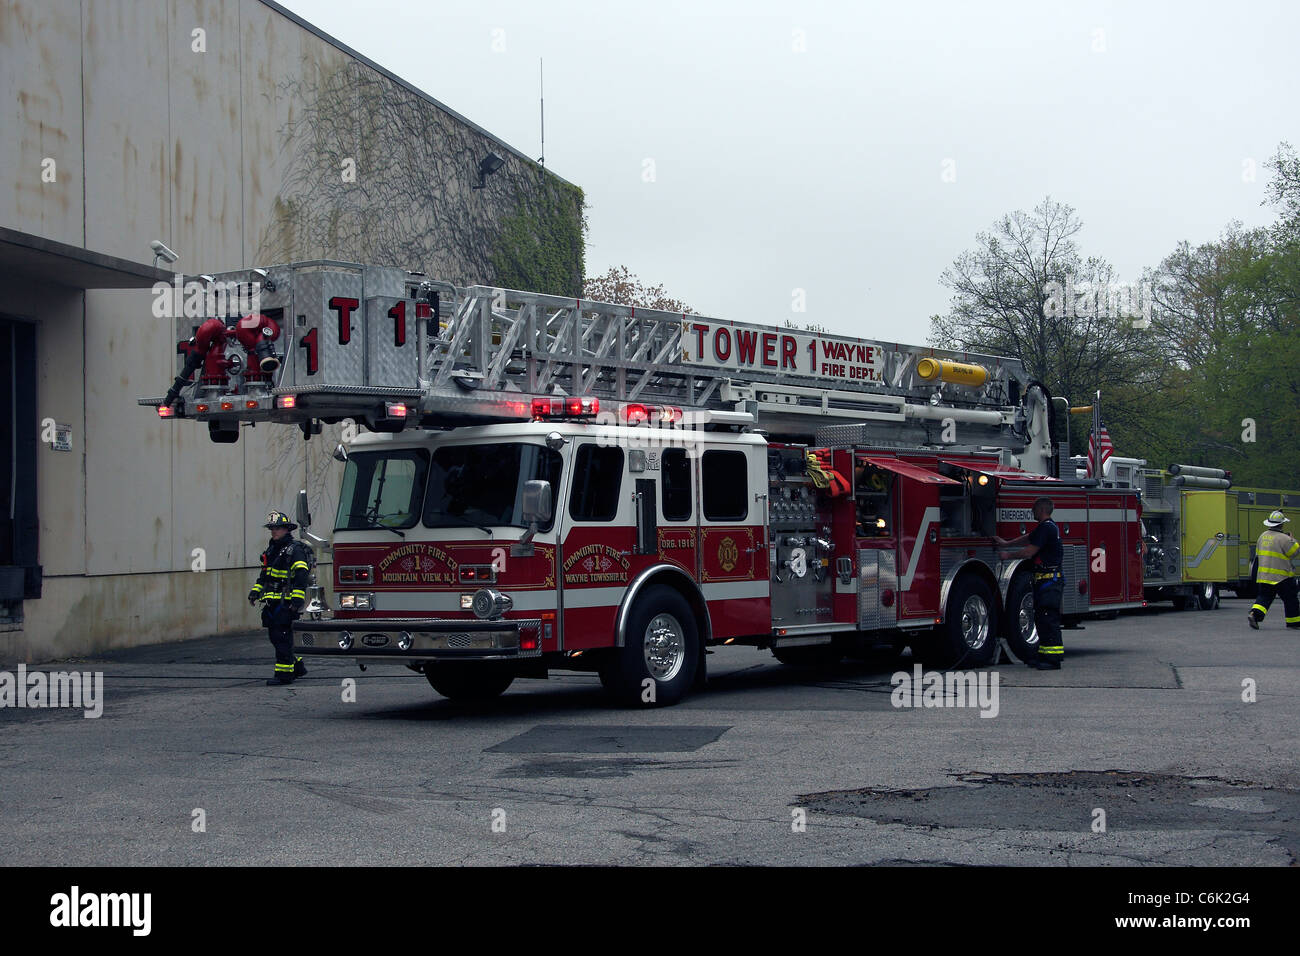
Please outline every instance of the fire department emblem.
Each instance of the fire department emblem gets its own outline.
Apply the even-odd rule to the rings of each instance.
[[[739,549],[731,537],[726,537],[720,542],[717,555],[722,570],[729,573],[735,568],[739,560]]]

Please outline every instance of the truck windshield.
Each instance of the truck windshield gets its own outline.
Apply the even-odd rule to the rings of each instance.
[[[450,445],[436,449],[433,454],[423,521],[427,527],[463,527],[468,525],[528,527],[522,516],[523,483],[530,480],[544,480],[551,483],[553,495],[557,494],[563,459],[556,451],[540,445],[515,443],[482,445]],[[554,517],[538,526],[542,530],[550,530]]]
[[[419,519],[423,502],[429,459],[428,453],[421,449],[360,451],[350,455],[345,470],[334,530],[361,530],[378,527],[401,529],[413,527]]]

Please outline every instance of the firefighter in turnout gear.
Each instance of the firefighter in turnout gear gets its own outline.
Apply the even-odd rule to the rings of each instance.
[[[1033,590],[1034,614],[1038,637],[1037,657],[1025,663],[1039,670],[1060,669],[1064,653],[1060,622],[1060,613],[1064,590],[1064,578],[1062,569],[1063,551],[1059,529],[1051,519],[1054,508],[1050,498],[1042,497],[1033,502],[1033,515],[1039,523],[1029,534],[1011,541],[995,538],[999,548],[1024,544],[1019,552],[999,550],[999,558],[1033,558]]]
[[[1258,629],[1276,595],[1280,595],[1283,603],[1287,628],[1300,629],[1300,600],[1297,595],[1297,586],[1290,560],[1300,552],[1300,542],[1282,530],[1282,526],[1290,520],[1279,511],[1275,511],[1263,522],[1266,529],[1259,537],[1256,548],[1258,594],[1248,614],[1250,628]]]
[[[307,545],[293,538],[292,531],[298,527],[283,513],[273,512],[268,515],[266,527],[271,531],[271,540],[261,556],[262,571],[248,596],[250,605],[262,600],[262,624],[267,627],[276,658],[274,676],[266,681],[268,685],[286,685],[307,672],[301,658],[295,658],[292,652],[291,622],[297,618],[306,599],[310,578],[310,551]]]

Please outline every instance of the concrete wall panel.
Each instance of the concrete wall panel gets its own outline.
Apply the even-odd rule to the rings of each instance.
[[[239,6],[214,0],[173,0],[171,7],[170,87],[169,106],[172,165],[170,228],[189,274],[221,272],[242,267],[241,155],[242,151]],[[205,52],[195,52],[200,39]]]
[[[182,143],[172,141],[168,126],[168,39],[174,26],[170,3],[123,3],[118,0],[84,0],[84,97],[86,154],[86,248],[137,261],[152,261],[148,243],[157,238],[176,249],[168,209],[174,150],[183,158]]]
[[[188,423],[161,420],[136,404],[137,397],[163,394],[174,375],[175,335],[161,333],[151,311],[153,299],[149,292],[132,290],[87,291],[86,354],[86,558],[88,574],[173,570],[174,536],[172,481],[173,449],[178,424],[185,429]],[[208,509],[219,513],[222,498],[214,496]],[[193,481],[208,482],[196,467]],[[187,448],[197,434],[180,440]]]
[[[78,0],[51,0],[35,3],[24,0],[0,0],[0,114],[4,132],[0,137],[0,174],[5,182],[0,191],[0,225],[76,245],[83,244],[83,167],[81,93],[81,6]],[[48,158],[54,160],[55,182],[42,181],[42,162]]]

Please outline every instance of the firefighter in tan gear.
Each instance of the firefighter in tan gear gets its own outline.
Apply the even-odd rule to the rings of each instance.
[[[307,588],[311,582],[309,567],[310,551],[304,543],[293,538],[291,532],[298,527],[282,512],[270,512],[266,526],[271,532],[271,540],[261,556],[262,570],[248,596],[249,604],[263,601],[262,624],[267,627],[276,658],[274,676],[266,681],[267,685],[291,684],[296,678],[307,674],[301,658],[295,658],[292,652],[291,622],[297,618],[306,600]]]
[[[1282,525],[1290,522],[1281,511],[1274,511],[1264,522],[1266,529],[1260,536],[1256,545],[1257,567],[1256,579],[1258,588],[1256,602],[1247,613],[1250,627],[1257,630],[1276,594],[1282,597],[1287,628],[1300,629],[1300,600],[1297,595],[1297,586],[1290,561],[1300,550],[1300,542],[1282,530]]]

